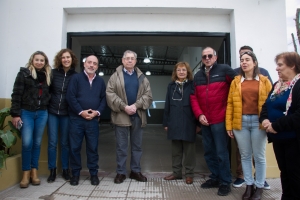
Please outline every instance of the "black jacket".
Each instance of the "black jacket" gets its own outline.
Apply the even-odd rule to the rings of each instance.
[[[50,98],[49,87],[45,80],[44,82],[40,84],[37,79],[33,79],[28,68],[21,67],[20,70],[17,75],[13,88],[13,92],[11,96],[12,97],[11,102],[11,106],[10,113],[13,117],[20,116],[21,112],[21,109],[23,109],[31,111],[35,111],[40,109],[43,110],[47,109],[47,107],[49,103]],[[39,96],[40,88],[41,90],[42,88],[42,94],[40,98]]]
[[[291,114],[279,118],[274,122],[272,122],[272,126],[274,130],[278,132],[289,131],[295,131],[297,135],[297,137],[300,146],[300,81],[298,80],[296,84],[294,86],[292,92],[292,102],[288,112],[292,113]],[[267,106],[268,105],[264,104],[261,111],[259,120],[261,124],[263,120],[268,119],[268,113]],[[268,99],[269,98],[274,89],[273,85],[273,89],[270,91]],[[269,142],[271,142],[270,139]]]
[[[73,75],[77,72],[73,69],[68,70],[67,74],[62,68],[58,68],[56,69],[52,69],[52,76],[50,88],[51,97],[48,108],[48,112],[53,114],[62,115],[68,115],[68,105],[66,99],[66,95],[69,82],[72,76]]]
[[[165,104],[163,123],[163,127],[168,127],[168,139],[173,140],[182,140],[191,142],[195,142],[196,136],[196,119],[193,113],[190,102],[190,95],[192,91],[193,85],[193,81],[189,81],[184,84],[183,93],[183,97],[181,95],[175,82],[171,82],[168,86]],[[176,91],[174,91],[176,87]],[[182,98],[182,100],[178,100]]]

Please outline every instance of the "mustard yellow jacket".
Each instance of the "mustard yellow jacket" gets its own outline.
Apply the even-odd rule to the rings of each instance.
[[[242,128],[242,105],[241,84],[241,75],[235,77],[231,84],[228,96],[226,112],[226,130],[234,130],[232,129],[241,130]],[[267,99],[268,95],[272,88],[272,86],[269,80],[266,76],[260,75],[259,76],[259,94],[258,99],[259,97],[258,104],[258,115],[260,114],[262,106],[265,102],[266,98]],[[260,128],[262,128],[261,126],[260,124]]]

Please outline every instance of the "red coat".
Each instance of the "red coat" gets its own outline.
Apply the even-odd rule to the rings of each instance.
[[[204,68],[206,66],[202,66],[200,70],[195,74],[194,79],[194,88],[193,92],[190,96],[191,105],[195,116],[198,120],[200,115],[204,114],[207,119],[209,124],[215,124],[220,123],[225,121],[225,116],[227,103],[227,99],[230,85],[232,80],[237,74],[229,65],[225,64],[219,64],[215,63],[211,69],[207,78]]]

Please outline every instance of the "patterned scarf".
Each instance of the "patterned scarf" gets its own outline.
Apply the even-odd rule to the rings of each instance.
[[[277,97],[275,96],[279,96],[282,92],[288,91],[286,90],[290,89],[290,93],[287,100],[286,107],[286,111],[284,113],[286,116],[289,108],[290,108],[292,101],[292,91],[295,84],[299,79],[300,78],[300,74],[297,74],[293,79],[292,81],[285,82],[281,79],[279,79],[279,80],[274,87],[274,89],[270,97],[270,99],[273,99]]]
[[[182,94],[183,89],[183,85],[189,80],[185,79],[182,81],[182,82],[178,80],[175,81],[178,86],[180,94],[181,92]]]

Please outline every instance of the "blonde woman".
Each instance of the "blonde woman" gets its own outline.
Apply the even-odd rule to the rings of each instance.
[[[241,54],[240,59],[241,70],[240,75],[235,77],[231,84],[228,99],[226,113],[226,129],[230,138],[236,138],[240,152],[245,181],[247,185],[246,190],[242,197],[243,200],[248,200],[250,199],[257,200],[261,199],[265,179],[266,169],[266,165],[265,152],[267,135],[264,129],[259,123],[259,116],[262,106],[267,98],[269,92],[272,86],[268,78],[259,74],[258,62],[254,53],[250,51],[247,51]],[[256,171],[255,181],[252,173],[252,155],[254,156]]]
[[[13,118],[12,122],[15,127],[20,128],[22,139],[22,163],[23,177],[20,183],[20,188],[27,188],[30,182],[34,185],[39,185],[40,181],[37,174],[38,164],[40,153],[40,148],[42,137],[46,123],[47,123],[48,113],[47,108],[50,97],[49,91],[51,68],[49,64],[48,59],[45,53],[41,51],[37,51],[31,55],[26,68],[21,67],[17,75],[13,88],[10,113]]]

